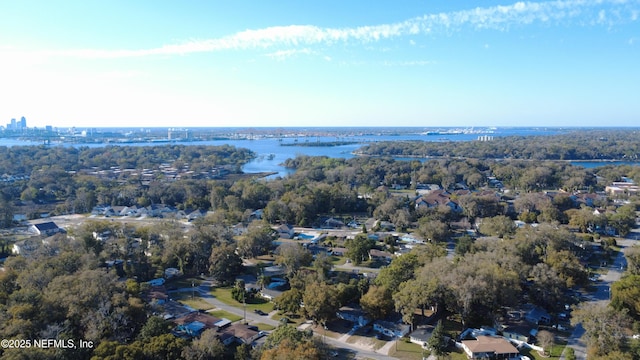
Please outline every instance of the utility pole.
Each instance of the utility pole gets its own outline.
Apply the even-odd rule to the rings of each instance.
[[[243,293],[243,299],[244,317],[244,321],[245,325],[247,324],[246,315],[246,289],[244,288],[242,289]]]

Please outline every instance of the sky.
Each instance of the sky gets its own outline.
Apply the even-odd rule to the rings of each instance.
[[[24,116],[29,127],[169,127],[404,126],[410,127],[533,126],[640,126],[640,0],[493,1],[367,0],[242,0],[226,1],[102,0],[20,1],[0,0],[0,126]]]

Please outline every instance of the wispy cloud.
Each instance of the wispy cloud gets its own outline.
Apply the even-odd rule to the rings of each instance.
[[[138,57],[160,55],[182,55],[192,53],[250,49],[302,49],[276,51],[267,56],[281,59],[305,52],[307,47],[319,44],[329,46],[340,43],[347,44],[366,44],[405,36],[437,34],[458,31],[463,29],[507,31],[511,28],[525,26],[535,23],[589,26],[602,25],[612,26],[616,24],[637,20],[640,9],[640,0],[567,0],[565,1],[531,2],[518,2],[507,6],[481,7],[456,12],[428,14],[396,23],[346,28],[323,28],[311,25],[300,25],[278,26],[244,31],[228,36],[220,38],[187,41],[183,43],[166,45],[158,48],[131,50],[109,50],[91,49],[48,52],[47,55],[89,58],[109,58]]]
[[[267,57],[281,61],[298,55],[312,55],[317,53],[308,48],[304,48],[302,49],[294,49],[280,50],[270,53],[266,54]]]

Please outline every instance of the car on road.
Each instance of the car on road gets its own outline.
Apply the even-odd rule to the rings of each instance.
[[[259,309],[255,309],[254,312],[259,315],[263,316],[268,315],[265,312]]]

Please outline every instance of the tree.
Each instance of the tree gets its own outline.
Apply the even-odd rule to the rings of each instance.
[[[263,345],[263,349],[271,349],[277,347],[281,343],[286,340],[287,340],[293,343],[298,343],[308,341],[310,341],[313,335],[313,333],[309,331],[298,331],[295,327],[288,325],[280,325],[268,335]]]
[[[182,355],[185,360],[215,360],[219,359],[221,360],[225,359],[225,347],[218,338],[216,330],[212,329],[207,329],[197,339],[193,340],[191,344],[185,347],[182,352]]]
[[[211,254],[209,261],[210,261],[210,274],[223,285],[232,284],[236,277],[242,270],[242,260],[239,255],[235,251],[235,247],[230,244],[213,247]]]
[[[640,275],[628,275],[613,283],[611,287],[611,305],[614,309],[619,310],[626,309],[631,317],[636,320],[640,320]]]
[[[286,268],[288,276],[292,276],[300,267],[309,265],[312,260],[312,254],[300,245],[296,243],[291,243],[287,242],[280,245],[276,250],[276,264],[282,265]]]
[[[303,294],[304,310],[306,316],[318,324],[325,324],[327,320],[335,317],[335,312],[339,305],[337,296],[337,292],[334,286],[323,283],[312,283],[307,285]]]
[[[294,314],[299,311],[302,300],[302,292],[297,289],[293,288],[284,292],[278,297],[274,301],[276,308],[285,312],[289,314]]]
[[[395,293],[402,282],[412,279],[414,276],[414,272],[419,264],[417,255],[414,253],[410,253],[394,258],[390,264],[381,270],[375,280],[377,285],[386,287],[391,293]]]
[[[582,324],[587,338],[588,351],[589,355],[600,356],[616,351],[622,350],[626,340],[625,328],[628,328],[628,318],[625,310],[619,311],[612,308],[603,303],[597,303],[590,302],[584,303],[573,312],[571,321],[572,325]]]
[[[321,252],[316,255],[315,261],[314,259],[312,266],[318,275],[319,279],[323,281],[327,279],[333,265],[330,258],[326,252]]]
[[[374,320],[383,319],[389,315],[393,309],[394,304],[392,299],[391,294],[387,288],[382,286],[371,286],[368,291],[360,300],[360,304],[365,312]]]
[[[263,352],[260,358],[262,360],[270,360],[274,359],[285,360],[321,360],[325,358],[324,352],[312,341],[307,341],[295,343],[288,339],[285,339],[280,343],[278,347],[268,349]]]
[[[480,230],[482,233],[502,238],[508,235],[514,235],[516,228],[515,223],[508,217],[503,215],[499,215],[491,218],[483,218],[480,226]]]
[[[251,258],[268,253],[271,247],[275,233],[268,225],[256,220],[249,225],[247,232],[238,241],[238,250],[241,256]]]
[[[144,326],[142,327],[138,336],[142,340],[146,340],[163,334],[167,334],[171,331],[172,325],[171,323],[158,316],[150,316]]]
[[[354,239],[347,239],[345,242],[345,246],[347,249],[347,257],[352,260],[354,264],[359,265],[363,261],[367,259],[369,254],[369,250],[373,247],[374,241],[368,238],[367,234],[357,234]]]
[[[635,275],[640,275],[640,246],[636,245],[625,250],[625,255],[627,262],[627,270],[630,274]]]
[[[417,232],[420,236],[429,241],[434,243],[447,241],[450,233],[449,228],[447,224],[441,221],[437,220],[430,220],[427,218],[422,218],[419,222],[419,226]]]
[[[445,354],[447,346],[447,343],[445,338],[446,336],[442,322],[440,319],[437,324],[433,330],[431,337],[427,340],[427,345],[432,352],[437,358]]]
[[[234,360],[251,360],[252,358],[252,349],[250,345],[244,343],[236,347],[236,352],[234,356]]]
[[[537,336],[536,336],[545,354],[550,354],[552,346],[553,346],[555,342],[555,338],[553,334],[550,332],[546,330],[542,330],[538,332]]]

